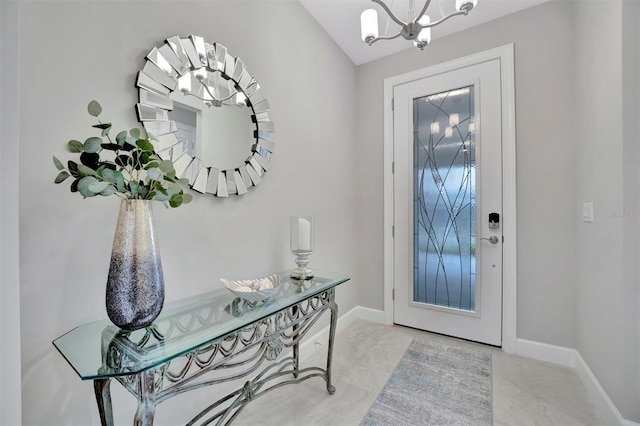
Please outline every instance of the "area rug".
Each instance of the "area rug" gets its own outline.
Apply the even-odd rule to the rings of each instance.
[[[483,351],[448,343],[424,336],[416,336],[410,345],[383,388],[361,422],[362,426],[449,425],[492,425],[492,399],[491,354]]]

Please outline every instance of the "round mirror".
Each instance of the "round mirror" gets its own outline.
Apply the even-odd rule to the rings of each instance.
[[[269,167],[273,144],[274,127],[269,115],[269,103],[262,95],[260,85],[248,72],[242,61],[229,55],[225,47],[217,43],[212,44],[205,42],[203,38],[192,35],[188,38],[171,37],[159,48],[154,47],[147,56],[144,68],[138,72],[136,85],[139,91],[139,102],[136,106],[138,116],[161,158],[171,160],[179,177],[188,179],[192,188],[199,192],[224,197],[234,194],[240,195],[246,193],[250,187],[258,184]]]

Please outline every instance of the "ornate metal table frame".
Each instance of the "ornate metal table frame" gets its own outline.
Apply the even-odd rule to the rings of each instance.
[[[335,299],[335,287],[349,278],[316,292],[312,291],[299,300],[259,319],[247,321],[240,327],[212,340],[205,340],[200,344],[159,364],[140,369],[134,357],[143,356],[147,349],[156,350],[167,339],[179,339],[181,334],[189,333],[194,329],[204,329],[216,314],[211,307],[182,312],[164,316],[162,334],[155,324],[145,330],[129,333],[112,326],[102,331],[102,366],[93,380],[102,425],[114,425],[110,389],[111,380],[116,379],[137,398],[138,406],[134,420],[134,425],[152,425],[156,405],[179,394],[204,387],[250,377],[242,386],[210,404],[189,421],[186,425],[225,424],[232,422],[249,402],[281,386],[298,383],[313,377],[320,377],[324,379],[328,393],[333,394],[335,389],[331,381],[332,358],[338,309]],[[326,368],[316,367],[300,368],[300,342],[326,310],[331,312],[326,363]],[[224,309],[238,318],[244,318],[241,313],[253,307],[240,299],[225,304]],[[63,355],[74,366],[63,350],[56,345]]]

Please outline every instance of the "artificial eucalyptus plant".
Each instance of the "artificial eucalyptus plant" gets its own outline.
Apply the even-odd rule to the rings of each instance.
[[[143,138],[139,129],[135,128],[128,131],[121,131],[115,137],[115,141],[110,135],[112,123],[104,123],[98,119],[98,124],[91,126],[101,130],[101,137],[91,137],[82,142],[73,139],[68,142],[69,152],[80,154],[80,163],[69,160],[66,167],[55,155],[52,160],[59,172],[54,182],[61,183],[70,177],[74,178],[70,188],[72,192],[79,192],[83,197],[106,196],[114,194],[125,199],[143,199],[167,202],[172,208],[191,202],[192,196],[184,191],[188,184],[188,179],[178,179],[172,162],[168,160],[162,160],[155,151],[153,145],[148,138]],[[94,100],[88,104],[87,110],[91,116],[98,117],[102,111],[102,106]]]

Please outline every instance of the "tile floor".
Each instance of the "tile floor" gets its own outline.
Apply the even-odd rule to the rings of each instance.
[[[333,383],[337,389],[334,395],[327,394],[323,379],[313,378],[294,386],[285,386],[254,401],[241,413],[234,424],[239,425],[276,425],[283,426],[332,425],[341,426],[358,425],[415,335],[423,332],[399,326],[392,327],[359,320],[337,334],[334,352]],[[499,349],[453,339],[461,344],[477,346],[492,353],[493,395],[493,425],[598,425],[602,424],[588,400],[586,391],[577,375],[571,369],[503,353]],[[303,363],[303,367],[310,364],[323,365],[326,356],[324,350],[319,350]],[[452,339],[427,333],[435,339]]]

